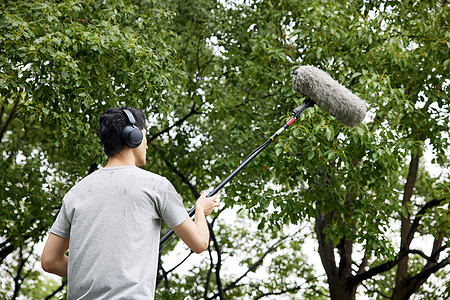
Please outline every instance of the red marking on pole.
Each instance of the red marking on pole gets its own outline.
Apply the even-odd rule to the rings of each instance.
[[[290,126],[295,122],[296,118],[291,118],[287,123],[288,126]]]

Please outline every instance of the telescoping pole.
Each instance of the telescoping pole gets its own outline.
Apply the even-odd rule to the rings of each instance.
[[[257,156],[276,138],[281,134],[296,121],[301,114],[309,107],[315,106],[312,100],[307,99],[299,106],[293,110],[293,117],[289,120],[276,132],[264,143],[252,152],[236,169],[211,192],[206,197],[210,197],[214,195],[221,189],[249,163]],[[160,254],[176,237],[176,236],[171,240],[163,247],[163,245],[174,233],[171,228],[160,240]],[[195,207],[189,211],[189,216],[192,217],[195,213]]]

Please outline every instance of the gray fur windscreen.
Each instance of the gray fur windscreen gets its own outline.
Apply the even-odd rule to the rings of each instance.
[[[313,66],[301,66],[293,72],[292,78],[294,90],[303,96],[312,100],[322,109],[334,116],[336,120],[348,126],[353,127],[359,125],[364,119],[366,112],[366,103],[332,78],[329,74]]]

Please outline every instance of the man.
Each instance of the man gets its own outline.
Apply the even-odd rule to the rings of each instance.
[[[106,166],[87,176],[78,183],[65,195],[61,209],[52,227],[41,257],[41,263],[44,270],[68,278],[68,299],[153,299],[154,295],[158,260],[161,223],[163,219],[185,243],[196,253],[202,253],[209,245],[209,232],[205,216],[209,215],[219,204],[215,197],[206,197],[205,193],[196,202],[195,223],[189,217],[180,197],[170,182],[165,178],[139,168],[146,164],[147,139],[146,141],[145,117],[142,111],[132,107],[122,107],[108,110],[100,117],[99,135],[108,159]],[[70,256],[65,254],[70,247]]]

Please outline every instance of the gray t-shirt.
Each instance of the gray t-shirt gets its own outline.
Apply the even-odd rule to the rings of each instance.
[[[69,240],[68,289],[68,299],[154,299],[161,226],[162,219],[172,228],[182,223],[189,217],[179,195],[169,181],[165,178],[133,166],[111,167],[100,169],[86,177],[78,183],[65,195],[61,209],[50,232]]]

